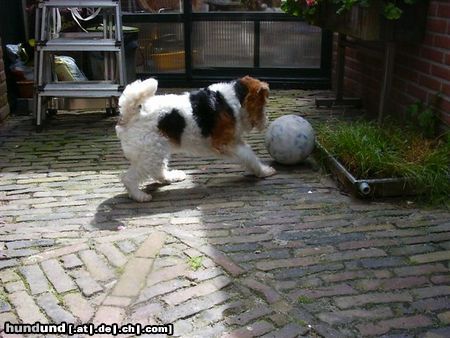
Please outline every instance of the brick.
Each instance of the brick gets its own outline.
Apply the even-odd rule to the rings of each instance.
[[[226,323],[230,325],[237,325],[241,326],[245,325],[250,322],[262,317],[268,315],[274,311],[268,307],[264,305],[262,305],[254,309],[249,310],[234,316],[229,317],[226,319]]]
[[[55,258],[73,253],[78,252],[78,251],[88,249],[88,248],[87,244],[83,243],[79,243],[77,244],[76,244],[52,250],[41,252],[40,251],[39,255],[29,257],[23,261],[26,264],[30,264],[37,263],[53,258]]]
[[[153,318],[157,315],[156,314],[162,311],[164,311],[163,310],[162,306],[158,303],[149,303],[134,309],[134,310],[131,315],[131,320],[134,322],[139,322],[142,320],[148,320],[149,318]],[[178,331],[173,330],[176,332]]]
[[[448,47],[450,44],[450,37],[449,37],[446,35],[442,35],[436,34],[434,37],[434,46],[437,47],[445,49],[448,49]]]
[[[20,322],[19,321],[15,315],[11,312],[6,312],[4,313],[0,313],[0,331],[1,333],[4,329],[4,325],[7,321],[8,322],[16,324]],[[7,338],[9,338],[8,336]],[[6,338],[6,335],[5,336]]]
[[[450,286],[446,285],[441,285],[443,286],[433,286],[416,289],[411,290],[411,291],[415,296],[415,297],[420,299],[425,298],[430,298],[438,296],[443,296],[450,295]]]
[[[159,283],[143,289],[140,294],[138,299],[137,299],[136,303],[144,302],[158,296],[166,294],[172,292],[176,290],[190,285],[189,281],[176,279],[171,281],[163,282]]]
[[[296,258],[284,259],[265,261],[261,261],[256,263],[256,267],[260,270],[264,271],[268,271],[276,269],[294,267],[303,267],[316,264],[320,262],[320,257],[303,257],[301,258]]]
[[[164,301],[171,306],[180,304],[192,298],[203,296],[207,295],[211,293],[219,290],[225,287],[231,283],[231,281],[228,277],[224,276],[218,276],[218,277],[211,279],[196,285],[192,287],[176,291],[162,298]]]
[[[36,240],[29,240],[15,241],[6,243],[7,248],[10,249],[20,249],[39,246],[42,247],[50,246],[54,245],[55,241],[56,240],[50,239],[40,239]]]
[[[234,262],[224,254],[216,249],[210,246],[205,245],[198,249],[212,259],[215,263],[219,265],[234,277],[238,276],[244,273],[245,271],[243,268]]]
[[[185,273],[186,278],[192,281],[199,282],[210,279],[223,274],[223,270],[217,267],[210,267],[210,268],[194,271],[190,270]]]
[[[114,267],[121,267],[125,265],[127,261],[127,259],[125,255],[111,243],[104,243],[96,246],[96,249],[101,252]]]
[[[439,314],[438,315],[438,319],[439,319],[441,323],[446,324],[450,324],[450,311],[446,311]]]
[[[5,260],[0,260],[0,270],[8,268],[13,267],[19,264],[19,261],[16,259],[9,259]]]
[[[19,317],[23,323],[33,323],[38,321],[42,323],[46,323],[48,322],[44,315],[41,313],[39,308],[34,301],[32,297],[28,295],[25,291],[20,291],[10,295],[8,297],[15,309]]]
[[[85,298],[84,298],[78,293],[70,293],[62,297],[64,298],[64,303],[68,308],[72,314],[76,316],[82,323],[86,323],[90,321],[94,314],[94,309]]]
[[[61,259],[62,262],[64,267],[67,269],[71,269],[76,268],[83,266],[83,262],[74,254],[68,254],[70,255],[63,256]]]
[[[29,266],[24,266],[19,269],[20,273],[24,276],[30,288],[31,294],[34,295],[48,291],[49,287],[48,282],[39,266],[37,265],[31,265]]]
[[[396,275],[401,276],[422,275],[426,275],[434,273],[444,272],[448,271],[446,267],[439,263],[437,264],[432,264],[422,265],[412,266],[402,267],[396,268],[393,270]]]
[[[230,254],[230,258],[239,263],[249,262],[262,259],[278,259],[289,258],[291,253],[287,250],[265,250],[263,251],[258,251],[250,253],[238,253]]]
[[[104,323],[108,325],[114,324],[115,323],[119,325],[121,324],[125,316],[125,310],[121,308],[109,306],[100,306],[95,315],[92,321],[95,325],[100,325],[98,324]]]
[[[12,282],[5,284],[4,285],[5,290],[9,293],[13,293],[19,291],[25,291],[25,287],[23,283],[20,281],[14,281],[16,282]]]
[[[56,259],[51,259],[41,263],[42,268],[53,286],[58,293],[63,293],[68,291],[78,289],[74,283],[70,277],[69,277]]]
[[[87,269],[94,279],[98,281],[107,281],[115,277],[111,269],[107,265],[104,261],[95,251],[91,250],[84,250],[79,253],[81,259],[84,263]]]
[[[242,284],[251,289],[262,295],[266,301],[270,304],[277,302],[281,297],[274,289],[262,283],[251,278],[246,278],[240,282],[242,283]]]
[[[144,241],[136,252],[135,255],[137,257],[151,258],[155,258],[164,244],[166,236],[166,234],[162,232],[154,232],[149,235],[145,241]]]
[[[447,20],[442,19],[438,18],[428,18],[427,21],[426,29],[429,31],[439,33],[445,33],[447,28]]]
[[[450,328],[448,327],[442,327],[444,328],[433,329],[428,331],[421,336],[421,337],[426,338],[446,338],[450,336]]]
[[[440,297],[436,298],[428,298],[419,300],[412,303],[412,307],[420,311],[429,312],[439,310],[450,309],[450,297]]]
[[[433,325],[431,319],[423,315],[417,315],[415,316],[407,317],[403,317],[392,319],[380,321],[376,323],[361,324],[356,326],[359,331],[362,335],[381,335],[386,333],[394,329],[400,329],[409,330]]]
[[[153,271],[148,275],[147,280],[147,286],[149,286],[165,281],[169,281],[169,280],[177,278],[179,276],[185,275],[187,272],[187,264],[185,263],[175,265],[171,266],[154,271]]]
[[[243,301],[237,300],[238,301],[229,302],[219,305],[209,309],[205,310],[200,313],[196,315],[196,321],[207,323],[211,323],[223,320],[226,317],[231,313],[235,313],[242,310],[245,306]]]
[[[319,277],[326,282],[331,282],[329,283],[336,282],[340,282],[344,281],[357,279],[366,277],[368,272],[364,271],[344,271],[346,272],[342,272],[330,274],[323,274]]]
[[[353,241],[349,242],[339,243],[338,246],[340,250],[352,250],[366,248],[382,247],[395,245],[398,243],[396,240],[390,239],[381,239],[377,240],[371,240]]]
[[[75,323],[75,318],[71,314],[62,308],[59,304],[59,302],[53,294],[48,293],[44,293],[37,298],[37,302],[39,305],[46,313],[52,320],[53,322],[58,323],[64,322],[69,323]]]
[[[128,297],[132,297],[137,296],[145,284],[145,282],[147,275],[151,269],[153,264],[153,259],[138,257],[134,257],[129,260],[125,267],[124,271],[119,280],[111,293],[115,296]]]
[[[434,64],[432,65],[431,66],[431,73],[432,75],[437,77],[446,81],[450,81],[450,76],[449,72],[448,67],[440,66]],[[450,38],[448,38],[448,42],[450,43]]]
[[[344,265],[340,263],[336,263],[332,264],[324,264],[311,266],[306,269],[304,267],[300,267],[289,269],[285,269],[277,271],[273,276],[278,280],[282,280],[302,277],[309,274],[314,273],[325,271],[329,272],[330,271],[335,271],[343,269]]]
[[[435,284],[445,284],[450,285],[450,275],[439,275],[435,276],[432,276],[431,279],[432,283]]]
[[[81,290],[83,295],[87,297],[89,297],[99,292],[103,291],[103,289],[100,284],[97,283],[90,275],[87,271],[83,270],[75,271],[73,275],[75,279],[75,282]]]
[[[10,304],[5,301],[7,300],[2,298],[4,298],[4,295],[1,299],[0,297],[0,313],[3,313],[8,312],[12,310]]]
[[[308,332],[308,328],[294,323],[290,323],[281,328],[261,336],[261,338],[293,338],[304,335]]]
[[[316,299],[324,297],[340,296],[345,295],[349,295],[358,293],[354,288],[347,284],[339,284],[331,286],[312,289],[304,289],[296,290],[290,293],[289,296],[292,300],[296,301],[301,296],[307,296],[305,297]]]
[[[406,260],[402,257],[388,256],[390,257],[370,258],[362,259],[361,258],[360,263],[364,268],[369,269],[375,269],[392,267],[404,265]]]
[[[393,313],[389,307],[379,307],[377,308],[373,308],[369,310],[365,309],[356,309],[340,311],[326,312],[319,313],[318,316],[321,320],[331,325],[344,324],[363,319],[373,320],[385,318],[389,318],[393,317]]]
[[[258,321],[254,323],[243,328],[237,329],[231,332],[223,334],[221,338],[248,338],[260,336],[273,330],[274,329],[273,325],[266,321]]]
[[[338,297],[333,300],[340,309],[347,309],[352,307],[356,307],[368,304],[393,303],[392,302],[412,302],[412,296],[407,292],[402,292],[400,293],[374,293],[351,296]]]
[[[231,236],[215,238],[211,238],[207,241],[214,245],[232,244],[243,243],[260,242],[270,240],[273,238],[270,234],[253,234],[251,235],[246,235],[248,236],[243,235],[237,236]]]
[[[125,297],[113,296],[109,296],[105,298],[102,304],[105,305],[120,307],[126,307],[130,305],[131,303],[131,298]]]
[[[204,297],[197,298],[186,302],[180,305],[169,308],[165,311],[160,312],[157,316],[162,322],[168,323],[176,321],[176,320],[186,318],[209,308],[227,301],[232,296],[225,292],[221,291],[217,291]]]
[[[6,283],[19,280],[20,278],[14,271],[10,270],[3,270],[5,271],[0,271],[0,280],[4,283]]]
[[[363,290],[373,290],[377,289],[384,290],[390,290],[410,288],[427,284],[429,283],[428,277],[418,276],[412,276],[414,277],[395,278],[391,278],[379,280],[364,280],[358,281],[358,287]]]
[[[450,250],[446,251],[441,251],[418,255],[412,256],[411,255],[410,259],[412,262],[420,264],[433,262],[450,260]]]
[[[350,260],[365,258],[370,257],[383,257],[387,255],[386,252],[380,249],[375,248],[371,248],[369,249],[353,250],[349,251],[337,252],[326,256],[325,259],[329,261],[333,261]]]

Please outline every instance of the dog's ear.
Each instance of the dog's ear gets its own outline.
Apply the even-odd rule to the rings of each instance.
[[[262,129],[265,123],[266,119],[264,111],[264,107],[266,103],[266,100],[269,94],[269,86],[267,83],[251,77],[250,76],[246,76],[240,79],[240,83],[246,87],[248,92],[244,99],[243,106],[247,112],[247,119],[251,126],[260,129]]]
[[[270,91],[268,83],[260,81],[260,87],[258,88],[257,93],[258,94],[264,97],[264,98],[268,98],[269,97],[269,93]]]

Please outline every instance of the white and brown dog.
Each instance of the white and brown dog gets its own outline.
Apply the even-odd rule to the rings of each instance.
[[[171,153],[183,151],[195,155],[220,155],[224,157],[237,159],[245,168],[258,177],[267,177],[275,174],[275,170],[269,166],[262,164],[250,147],[242,138],[243,134],[255,128],[262,130],[266,123],[265,106],[269,91],[268,84],[247,76],[232,82],[214,84],[194,92],[177,95],[155,95],[158,82],[151,78],[144,81],[136,81],[127,86],[119,100],[120,118],[116,128],[125,156],[131,163],[130,168],[122,175],[122,180],[131,198],[139,202],[150,201],[152,196],[139,189],[139,183],[150,177],[162,183],[169,183],[183,180],[186,176],[181,170],[168,170],[167,166]]]

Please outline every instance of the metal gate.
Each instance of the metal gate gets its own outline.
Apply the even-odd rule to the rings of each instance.
[[[196,86],[216,81],[225,80],[249,74],[270,81],[272,86],[312,88],[327,88],[330,84],[331,50],[331,34],[285,14],[279,9],[281,0],[194,0],[190,1],[174,0],[122,0],[123,23],[138,28],[138,48],[136,54],[136,68],[138,77],[144,78],[155,75],[164,86]]]

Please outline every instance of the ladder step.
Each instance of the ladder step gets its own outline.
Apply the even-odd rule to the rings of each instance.
[[[75,7],[87,8],[98,7],[114,7],[118,5],[118,1],[114,0],[86,0],[87,1],[81,0],[43,0],[42,5],[48,7],[63,7],[61,8],[70,7],[68,8]]]
[[[62,82],[46,84],[40,89],[39,94],[41,96],[48,96],[79,97],[103,97],[120,96],[121,92],[121,87],[120,85],[107,82],[98,82],[90,81],[88,82]]]
[[[59,38],[46,41],[43,45],[36,47],[40,50],[51,51],[120,51],[120,43],[116,43],[115,39],[78,39]]]

